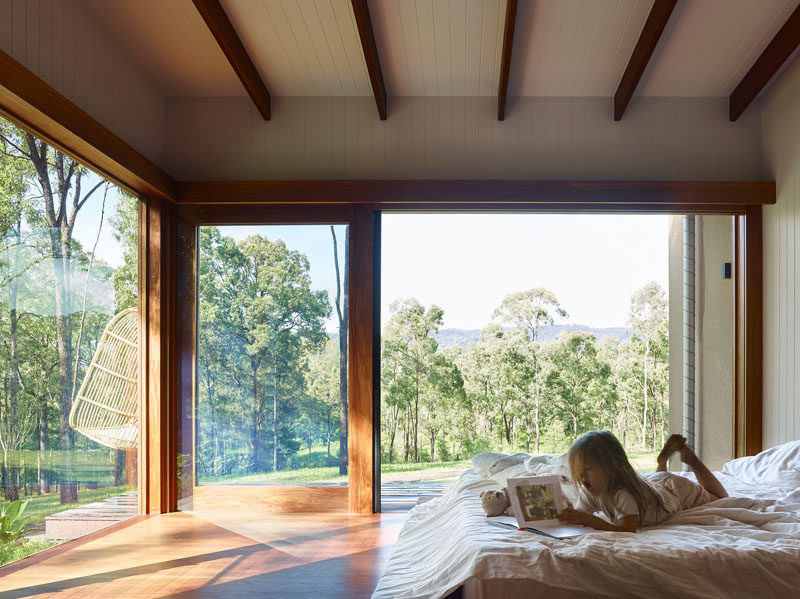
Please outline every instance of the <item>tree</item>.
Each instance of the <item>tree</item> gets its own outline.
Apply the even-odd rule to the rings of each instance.
[[[402,360],[401,375],[410,379],[411,383],[413,408],[407,413],[411,420],[410,424],[413,431],[413,441],[414,461],[419,462],[418,438],[420,397],[423,390],[425,377],[430,374],[432,363],[438,344],[433,336],[439,329],[443,321],[443,311],[436,304],[426,309],[414,298],[403,300],[397,300],[390,305],[391,316],[384,333],[384,351],[396,355],[396,359]]]
[[[560,305],[554,293],[544,288],[540,287],[507,295],[493,314],[493,318],[497,318],[503,323],[513,324],[517,329],[526,333],[531,344],[530,355],[532,361],[534,390],[533,401],[533,419],[535,442],[535,451],[539,453],[540,447],[541,380],[541,368],[536,346],[540,330],[544,326],[554,324],[556,315],[566,319],[567,313]]]
[[[49,257],[52,261],[52,277],[54,289],[60,389],[59,399],[61,448],[69,456],[75,442],[75,434],[69,426],[68,419],[71,407],[74,383],[74,349],[72,340],[73,296],[72,282],[73,236],[76,218],[88,199],[104,182],[102,180],[86,191],[82,188],[83,179],[88,173],[87,169],[59,151],[51,148],[30,134],[12,126],[5,126],[0,134],[6,154],[13,159],[27,161],[32,165],[37,185],[36,195],[41,198],[41,209],[31,216],[31,220],[37,220],[46,226],[49,233]],[[77,501],[77,487],[73,480],[72,468],[69,459],[64,474],[66,481],[61,486],[61,503],[72,503]]]
[[[573,442],[583,430],[583,422],[596,418],[602,395],[608,392],[604,387],[604,381],[610,376],[610,367],[599,359],[594,335],[583,333],[563,333],[550,357],[554,367],[548,376],[548,385],[554,388],[560,399],[561,406],[569,420],[568,429],[572,431]]]
[[[665,358],[668,365],[668,327],[667,306],[664,292],[656,282],[651,282],[633,293],[631,297],[631,303],[628,320],[633,332],[632,341],[642,346],[640,385],[643,399],[643,407],[641,425],[642,442],[646,448],[648,408],[652,382],[647,379],[652,376],[655,364],[651,364],[651,359],[656,362]],[[663,348],[666,347],[666,355]],[[662,378],[664,373],[662,368]]]
[[[210,408],[219,411],[223,409],[210,386],[223,384],[222,389],[238,400],[223,408],[229,410],[236,405],[236,411],[227,418],[242,418],[249,428],[249,449],[248,470],[256,471],[263,433],[271,429],[272,470],[277,472],[284,456],[283,449],[290,450],[297,445],[290,424],[300,416],[305,395],[302,369],[305,354],[321,349],[326,337],[323,326],[330,309],[326,292],[311,290],[308,259],[300,252],[290,251],[281,240],[272,241],[263,236],[253,235],[237,244],[233,239],[222,236],[217,228],[201,228],[201,257],[199,271],[201,338],[204,347],[218,344],[229,349],[221,362],[226,372],[218,372],[219,365],[203,365],[209,379],[202,381],[209,395]]]
[[[345,257],[343,283],[340,278],[337,242],[334,225],[330,227],[333,241],[333,250],[336,279],[336,294],[335,306],[337,314],[339,327],[339,401],[340,413],[339,471],[340,475],[346,474],[348,466],[348,378],[347,373],[348,353],[349,315],[349,241],[350,229],[346,226],[345,241]]]
[[[121,190],[115,214],[111,218],[114,238],[123,246],[123,264],[114,271],[114,285],[117,313],[127,308],[137,307],[138,274],[138,199]]]
[[[308,367],[306,371],[306,387],[310,396],[317,401],[326,423],[327,455],[329,459],[331,455],[332,415],[334,410],[340,406],[340,366],[338,346],[332,340],[328,340],[322,351],[311,355],[308,360]]]

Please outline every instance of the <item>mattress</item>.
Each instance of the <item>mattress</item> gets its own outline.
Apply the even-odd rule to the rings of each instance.
[[[762,598],[795,596],[800,585],[800,485],[771,486],[720,472],[716,474],[731,496],[676,514],[658,525],[631,534],[591,530],[585,536],[563,540],[549,539],[524,531],[509,531],[487,524],[478,496],[483,490],[500,488],[510,476],[551,473],[564,475],[567,471],[557,458],[531,459],[496,472],[486,472],[475,467],[464,472],[454,487],[443,496],[411,509],[372,598],[440,598],[461,587],[468,598],[558,597],[757,596]]]

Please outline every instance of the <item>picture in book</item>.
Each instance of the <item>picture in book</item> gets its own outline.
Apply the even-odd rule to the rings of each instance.
[[[522,519],[526,521],[539,520],[545,520],[558,519],[555,492],[553,484],[522,484],[516,487],[516,493],[521,509],[522,515]]]

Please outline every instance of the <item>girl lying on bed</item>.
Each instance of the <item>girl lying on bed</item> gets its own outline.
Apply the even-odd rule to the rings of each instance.
[[[686,439],[680,435],[671,435],[657,458],[658,471],[645,480],[634,471],[621,444],[613,434],[607,431],[592,431],[581,436],[572,446],[568,455],[569,466],[573,479],[581,482],[576,508],[563,509],[558,516],[560,520],[601,530],[624,532],[634,532],[641,526],[652,526],[664,520],[672,514],[728,496],[723,486],[686,444]],[[667,460],[676,451],[680,452],[680,459],[693,469],[699,484],[666,471]],[[595,516],[594,512],[602,512],[610,521]]]

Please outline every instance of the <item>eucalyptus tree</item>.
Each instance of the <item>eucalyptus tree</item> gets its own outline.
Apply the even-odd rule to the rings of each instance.
[[[426,415],[424,424],[430,445],[430,461],[436,461],[436,443],[439,435],[448,429],[453,420],[454,413],[463,406],[465,395],[463,378],[459,369],[449,354],[438,352],[431,357],[430,371],[425,383],[425,390],[423,396],[423,404]]]
[[[397,354],[397,358],[402,360],[402,375],[410,377],[413,402],[413,410],[409,412],[411,429],[413,430],[413,445],[414,461],[419,462],[418,434],[419,430],[419,404],[426,377],[431,374],[434,359],[438,346],[435,336],[443,322],[443,310],[434,304],[427,309],[413,298],[402,300],[397,300],[390,305],[391,315],[384,334],[384,351],[390,354]]]
[[[138,199],[124,191],[120,190],[118,203],[115,212],[110,219],[113,236],[122,247],[123,263],[114,270],[114,285],[116,305],[116,313],[128,308],[137,307],[138,278]]]
[[[610,367],[599,358],[594,335],[583,333],[563,333],[550,357],[554,367],[548,375],[548,385],[553,387],[559,398],[561,407],[569,421],[568,427],[572,433],[574,441],[583,430],[585,423],[595,422],[603,393],[608,393],[605,383],[610,374]]]
[[[293,445],[287,424],[300,412],[304,381],[301,370],[305,353],[319,350],[325,342],[324,322],[331,312],[326,291],[312,290],[307,257],[300,252],[289,250],[282,240],[273,241],[261,235],[252,235],[237,244],[232,238],[224,237],[213,227],[201,231],[201,250],[210,257],[202,262],[199,274],[201,297],[201,322],[213,324],[209,329],[209,343],[215,343],[214,335],[226,335],[240,348],[234,357],[239,366],[233,372],[240,371],[243,363],[250,379],[249,465],[254,471],[257,466],[261,435],[267,424],[268,412],[271,402],[272,470],[278,471],[282,443],[288,451]],[[287,423],[279,422],[279,411],[286,417]]]
[[[664,385],[653,385],[652,377],[656,366],[659,362],[668,364],[668,327],[667,304],[663,289],[654,281],[632,293],[628,322],[632,331],[632,343],[641,344],[641,376],[639,380],[643,401],[641,432],[643,443],[646,441],[649,401],[654,386],[662,388]],[[668,377],[662,368],[658,374],[665,381]],[[655,423],[653,423],[654,431],[655,438]]]
[[[350,231],[349,226],[346,227],[344,244],[345,254],[343,277],[340,278],[338,248],[335,228],[332,224],[330,228],[333,242],[333,250],[336,279],[336,297],[334,302],[339,326],[339,428],[340,432],[339,441],[339,472],[341,476],[347,473],[348,464],[348,367],[349,299],[349,247]]]
[[[566,318],[568,314],[561,306],[553,292],[543,287],[539,287],[523,291],[515,292],[507,295],[493,314],[493,318],[498,319],[502,323],[511,324],[521,331],[525,332],[529,341],[532,345],[529,352],[532,361],[534,394],[533,399],[533,420],[535,443],[535,451],[539,453],[540,435],[540,414],[542,410],[541,403],[542,367],[537,345],[539,334],[543,326],[554,324],[556,317]]]
[[[73,397],[74,377],[73,317],[74,313],[72,280],[73,234],[77,216],[93,193],[103,185],[104,181],[100,181],[86,190],[83,185],[88,174],[87,169],[61,152],[36,139],[33,135],[11,125],[4,125],[0,134],[6,154],[14,159],[29,163],[32,167],[35,189],[27,189],[38,200],[28,216],[34,225],[41,225],[47,228],[49,257],[52,262],[52,275],[59,360],[59,385],[60,439],[61,449],[69,456],[75,442],[75,434],[68,422]],[[61,503],[72,503],[77,501],[77,487],[74,481],[71,463],[68,459],[65,474],[65,480],[61,487]]]
[[[340,406],[340,376],[339,350],[337,344],[329,339],[322,350],[309,356],[308,361],[308,367],[306,371],[306,389],[310,396],[317,401],[326,426],[326,433],[327,457],[331,458],[332,417],[334,410]]]

